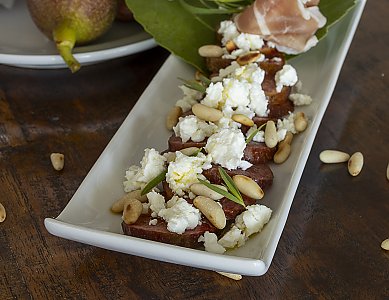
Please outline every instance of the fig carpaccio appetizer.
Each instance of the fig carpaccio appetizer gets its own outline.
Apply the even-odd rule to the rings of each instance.
[[[166,126],[173,132],[167,142],[168,148],[158,151],[151,147],[145,150],[140,165],[130,165],[125,175],[124,188],[126,194],[112,205],[112,211],[122,213],[122,227],[124,234],[165,243],[194,248],[203,248],[207,251],[221,254],[230,249],[242,246],[251,235],[259,233],[271,218],[272,210],[261,202],[271,202],[266,196],[266,191],[271,187],[273,180],[271,165],[284,163],[290,153],[293,136],[305,130],[308,124],[308,119],[301,110],[294,114],[295,106],[310,105],[312,98],[302,92],[302,85],[294,67],[286,62],[284,53],[293,54],[305,52],[317,43],[315,32],[326,23],[317,6],[318,1],[296,0],[258,0],[230,20],[221,21],[217,34],[220,45],[205,45],[199,49],[199,55],[203,56],[209,71],[209,76],[196,72],[194,80],[187,80],[181,87],[183,96],[171,110],[167,117]]]

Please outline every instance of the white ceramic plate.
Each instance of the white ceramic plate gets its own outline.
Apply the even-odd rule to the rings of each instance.
[[[208,253],[204,251],[184,248],[122,235],[121,227],[121,217],[110,212],[110,207],[113,202],[123,195],[123,181],[126,168],[139,162],[143,156],[143,150],[148,147],[153,147],[159,150],[165,150],[170,133],[165,129],[165,118],[169,110],[182,95],[178,87],[180,83],[176,78],[193,78],[194,70],[174,56],[169,57],[141,97],[82,183],[66,207],[58,217],[45,219],[45,224],[48,231],[57,236],[108,249],[158,260],[207,269],[249,275],[262,275],[268,270],[281,235],[301,176],[318,128],[333,91],[344,60],[364,7],[366,0],[361,0],[351,12],[331,30],[330,34],[316,48],[291,62],[296,68],[304,85],[305,92],[313,96],[314,102],[304,110],[310,119],[310,125],[304,133],[297,136],[293,142],[293,151],[287,162],[279,166],[271,165],[275,178],[273,185],[267,193],[263,202],[273,210],[272,218],[261,233],[254,236],[242,247],[222,255]]]
[[[0,64],[10,65],[29,68],[65,68],[66,66],[62,59],[59,55],[52,41],[45,37],[37,28],[30,17],[25,0],[16,0],[12,8],[8,9],[4,7],[0,6]],[[140,25],[134,22],[128,23],[114,22],[112,28],[103,36],[89,45],[76,47],[74,50],[75,56],[82,65],[95,63],[136,53],[150,48],[156,45],[155,41],[144,31]]]

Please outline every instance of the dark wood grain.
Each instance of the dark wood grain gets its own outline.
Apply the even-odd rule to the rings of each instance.
[[[233,281],[213,272],[165,263],[109,251],[51,236],[44,227],[43,220],[49,216],[56,217],[63,209],[85,176],[167,56],[167,52],[159,48],[124,58],[82,68],[79,73],[72,74],[67,70],[32,70],[0,65],[0,201],[6,207],[8,216],[5,222],[0,224],[0,299],[305,299],[389,299],[389,254],[380,248],[381,241],[389,237],[389,181],[384,177],[389,159],[389,28],[388,24],[389,6],[388,1],[369,1],[344,65],[334,93],[319,130],[291,209],[290,214],[269,271],[262,277],[245,277],[239,281]],[[361,174],[354,178],[349,176],[344,165],[322,165],[318,158],[320,151],[331,148],[343,149],[348,152],[361,151],[365,157],[365,165]],[[53,171],[48,154],[59,151],[66,154],[66,168],[60,172]]]

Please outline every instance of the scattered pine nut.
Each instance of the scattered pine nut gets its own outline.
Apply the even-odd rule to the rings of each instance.
[[[307,128],[308,124],[308,122],[306,118],[304,113],[302,112],[298,112],[295,114],[294,121],[294,125],[297,132],[302,132]]]
[[[264,193],[261,187],[252,179],[246,176],[242,175],[236,175],[232,177],[232,178],[236,186],[241,193],[251,198],[258,200],[262,199],[264,197]]]
[[[219,274],[234,280],[240,280],[242,279],[242,275],[238,274],[223,272],[218,272],[216,273],[220,273]]]
[[[385,239],[381,244],[381,248],[387,251],[389,251],[389,238],[387,239]]]
[[[290,154],[291,150],[291,146],[287,143],[281,143],[278,148],[277,152],[275,153],[273,157],[273,161],[277,164],[280,164],[286,161]]]
[[[245,115],[241,114],[233,114],[231,118],[232,120],[241,124],[244,125],[251,127],[254,125],[254,121]]]
[[[360,152],[355,152],[350,158],[348,161],[348,170],[351,176],[356,176],[361,172],[364,162],[364,158],[362,153]]]
[[[178,106],[174,106],[169,112],[166,119],[166,126],[168,130],[172,130],[174,126],[176,126],[178,122],[179,118],[182,114],[183,113],[182,108]]]
[[[122,217],[123,221],[127,224],[132,224],[136,222],[141,214],[142,214],[143,208],[142,204],[139,200],[135,199],[127,199],[125,203]]]
[[[50,158],[52,165],[53,166],[55,170],[59,171],[63,169],[64,165],[64,155],[60,153],[51,153]]]
[[[320,153],[319,157],[322,163],[339,163],[346,162],[350,159],[350,155],[347,153],[341,151],[335,150],[325,150]]]
[[[190,187],[191,192],[199,196],[204,196],[212,199],[213,200],[221,200],[224,196],[214,191],[203,184],[199,183],[193,183]],[[215,185],[218,187],[226,191],[227,192],[227,188],[221,185]]]
[[[238,57],[236,61],[241,66],[246,65],[250,63],[254,63],[255,62],[260,58],[261,54],[260,52],[250,52],[248,53]]]
[[[237,49],[237,45],[231,40],[227,41],[227,42],[225,46],[227,51],[230,53],[235,50]]]
[[[264,136],[266,146],[270,148],[274,148],[277,144],[278,142],[278,138],[276,126],[274,122],[275,121],[269,120],[271,121],[267,121]]]
[[[4,221],[6,218],[6,211],[4,206],[0,203],[0,223],[4,222]]]
[[[226,217],[224,212],[221,206],[216,202],[210,198],[202,196],[197,196],[193,201],[193,205],[200,210],[203,215],[213,224],[216,228],[221,229],[225,228],[226,224]]]
[[[214,122],[218,121],[223,117],[223,113],[219,110],[199,103],[197,103],[192,106],[192,111],[194,115],[195,115],[200,119],[206,121]]]
[[[199,55],[203,57],[220,57],[223,55],[223,51],[221,47],[217,45],[203,45],[205,46],[201,46],[198,50]]]

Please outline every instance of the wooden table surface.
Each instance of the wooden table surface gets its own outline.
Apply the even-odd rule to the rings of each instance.
[[[389,299],[389,252],[381,249],[380,243],[389,236],[389,183],[385,175],[389,159],[389,23],[389,1],[369,0],[344,65],[334,93],[319,130],[270,269],[262,277],[244,277],[239,281],[228,279],[214,272],[160,262],[114,252],[59,238],[48,234],[43,223],[44,218],[58,216],[167,56],[167,51],[158,48],[124,58],[82,68],[80,72],[73,75],[67,70],[30,70],[0,65],[0,202],[6,207],[7,219],[0,226],[0,299],[248,299]],[[362,151],[366,164],[358,177],[349,176],[344,165],[323,165],[318,158],[320,151],[334,147],[349,152]],[[62,172],[53,171],[48,155],[53,152],[65,153],[66,166]]]

